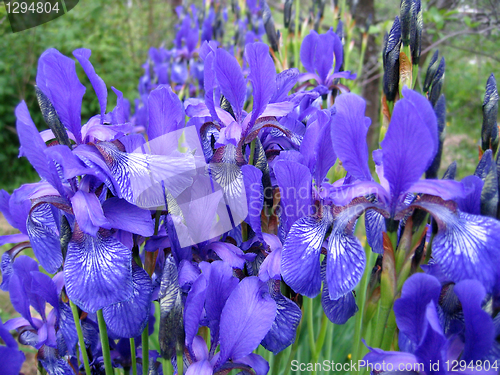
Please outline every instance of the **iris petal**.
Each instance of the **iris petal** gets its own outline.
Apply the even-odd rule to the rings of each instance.
[[[77,226],[73,233],[73,237],[68,246],[67,256],[65,262],[64,274],[68,297],[83,310],[89,312],[94,312],[106,306],[127,300],[133,296],[133,289],[131,260],[132,256],[130,250],[115,239],[109,232],[102,230],[98,232],[96,238],[83,233]]]

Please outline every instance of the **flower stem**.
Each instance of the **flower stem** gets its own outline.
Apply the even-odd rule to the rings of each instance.
[[[142,363],[143,373],[148,373],[149,369],[149,323],[147,323],[146,326],[141,335],[142,341]]]
[[[71,301],[69,301],[73,316],[75,326],[77,331],[80,348],[82,354],[85,371],[86,375],[91,375],[91,369],[90,371],[89,361],[84,340],[82,329],[80,323],[77,306],[70,300]]]
[[[365,312],[366,299],[368,286],[372,271],[372,264],[373,252],[368,244],[366,244],[365,248],[366,260],[367,258],[365,271],[362,279],[360,285],[358,292],[358,302],[359,310],[356,316],[355,330],[352,350],[353,356],[353,361],[357,361],[361,359],[361,354],[363,347],[361,340],[363,334],[363,330],[364,324],[363,320]]]
[[[102,309],[97,311],[99,331],[102,349],[103,354],[103,358],[105,366],[105,371],[106,375],[113,375],[114,373],[111,361],[111,357],[109,345],[109,340],[108,338],[106,324],[104,320]]]
[[[183,373],[183,354],[182,352],[178,352],[177,355],[177,369],[178,369],[177,373],[178,375],[182,375]]]
[[[162,358],[162,362],[163,374],[166,375],[172,375],[173,373],[173,368],[170,360]]]
[[[329,321],[327,316],[323,313],[322,316],[320,329],[317,340],[316,341],[316,345],[314,353],[312,359],[311,363],[317,363],[319,360],[320,355],[322,351],[327,332],[327,329],[329,325]],[[313,371],[313,374],[315,374],[315,371]]]
[[[335,328],[335,324],[331,323],[328,326],[327,330],[326,341],[326,354],[325,358],[328,360],[332,359],[333,339],[334,330]]]
[[[137,375],[137,359],[136,350],[135,339],[130,337],[131,361],[132,359],[132,373],[133,375]]]
[[[306,307],[307,311],[307,323],[310,351],[313,356],[316,350],[315,336],[314,329],[314,321],[313,317],[314,307],[314,299],[312,298],[308,298],[308,302]]]

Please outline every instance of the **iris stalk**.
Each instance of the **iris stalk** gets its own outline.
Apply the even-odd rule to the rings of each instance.
[[[135,340],[133,337],[131,338],[130,339],[131,358],[132,362],[132,373],[133,375],[137,375],[137,368],[136,353],[136,349]]]
[[[114,371],[112,365],[108,338],[106,324],[104,320],[102,309],[99,309],[97,312],[99,331],[102,349],[103,354],[103,358],[105,366],[105,371],[106,375],[113,375]]]
[[[84,341],[83,333],[81,328],[80,321],[78,313],[77,307],[71,300],[69,301],[73,316],[74,321],[78,336],[79,343],[82,354],[85,371],[86,375],[91,375],[91,369],[90,371],[89,361]]]
[[[361,341],[361,337],[363,333],[364,322],[363,321],[365,310],[367,290],[372,271],[370,267],[371,267],[373,255],[373,252],[367,242],[365,245],[366,265],[364,274],[358,292],[358,301],[359,311],[356,316],[356,320],[354,338],[352,352],[354,356],[353,361],[358,361],[361,357],[362,348]]]

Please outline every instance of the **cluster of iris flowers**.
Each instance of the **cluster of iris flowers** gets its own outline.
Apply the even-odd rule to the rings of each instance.
[[[39,133],[24,101],[15,109],[21,156],[27,157],[42,179],[37,183],[25,184],[10,194],[0,191],[0,210],[19,234],[0,237],[0,244],[17,244],[2,255],[2,290],[9,291],[12,304],[21,316],[0,324],[0,334],[6,346],[0,347],[4,374],[18,374],[25,357],[8,331],[16,330],[19,343],[35,347],[40,370],[50,374],[112,374],[115,368],[140,373],[224,374],[236,368],[242,374],[268,374],[270,364],[254,351],[260,345],[276,356],[295,342],[302,314],[313,305],[302,306],[303,296],[313,299],[321,293],[321,305],[328,320],[339,325],[356,318],[352,356],[375,374],[392,374],[404,363],[404,373],[438,374],[455,373],[497,373],[500,357],[500,241],[498,165],[497,90],[493,75],[488,81],[484,105],[482,157],[475,175],[455,182],[453,164],[442,180],[436,178],[442,151],[445,103],[440,92],[445,65],[434,56],[427,72],[423,94],[411,89],[420,49],[421,19],[420,1],[404,2],[384,45],[384,119],[387,128],[379,149],[373,152],[377,178],[371,175],[366,137],[371,121],[365,115],[365,101],[338,81],[356,76],[342,69],[343,55],[342,39],[331,30],[321,34],[312,31],[301,41],[300,58],[305,74],[294,68],[277,72],[269,45],[253,40],[275,29],[268,15],[258,33],[248,31],[242,54],[213,40],[212,23],[225,18],[210,8],[200,34],[195,12],[184,14],[174,51],[152,49],[133,118],[127,101],[117,89],[117,105],[108,113],[108,88],[92,66],[89,49],[77,49],[73,54],[91,82],[102,111],[83,123],[80,113],[85,89],[77,77],[75,60],[51,48],[39,58],[35,90],[48,129]],[[248,11],[255,15],[268,12],[267,4],[249,2]],[[193,96],[189,88],[193,79],[199,83]],[[37,260],[21,253],[31,247]]]

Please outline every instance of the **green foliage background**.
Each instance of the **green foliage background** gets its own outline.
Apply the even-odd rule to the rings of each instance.
[[[13,34],[6,18],[4,4],[0,3],[0,37],[0,186],[10,192],[22,183],[36,181],[38,177],[25,158],[17,159],[19,144],[15,130],[14,108],[21,100],[25,100],[35,123],[41,130],[46,128],[37,103],[34,90],[38,57],[47,49],[53,47],[69,57],[74,49],[85,47],[92,50],[91,60],[96,70],[108,85],[108,110],[112,109],[116,102],[116,97],[110,89],[112,86],[120,90],[132,102],[138,96],[137,91],[138,80],[143,71],[141,67],[147,57],[147,52],[150,46],[158,46],[165,35],[172,35],[172,25],[173,15],[171,7],[167,4],[114,0],[107,1],[95,0],[81,0],[77,6],[65,15],[53,21],[25,31]],[[87,88],[82,107],[82,123],[99,112],[98,102],[94,92],[81,67],[76,63],[80,80]],[[149,6],[153,6],[153,12],[149,12]]]

